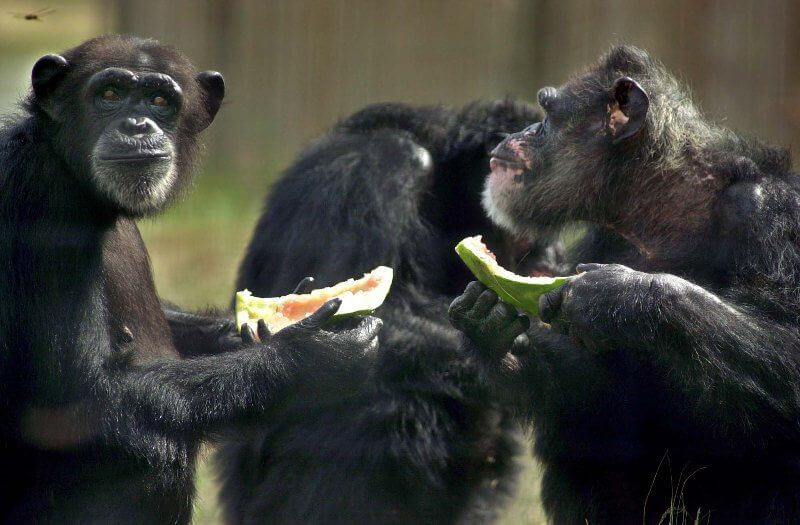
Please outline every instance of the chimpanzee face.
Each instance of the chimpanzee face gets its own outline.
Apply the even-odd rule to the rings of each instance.
[[[592,72],[559,88],[545,87],[538,92],[538,101],[545,113],[544,120],[508,137],[491,152],[491,172],[486,182],[483,197],[484,207],[491,218],[501,226],[516,233],[524,233],[542,226],[556,226],[572,220],[597,220],[594,208],[608,185],[610,158],[640,133],[646,123],[648,97],[636,81],[627,76],[611,76],[601,70]]]
[[[90,154],[92,175],[95,184],[105,194],[141,212],[162,206],[175,181],[176,165],[175,134],[183,100],[182,90],[176,81],[166,74],[146,72],[136,72],[120,68],[107,68],[91,76],[84,93],[84,100],[93,147]]]
[[[212,122],[224,95],[224,82],[221,75],[215,72],[194,73],[185,59],[147,41],[140,41],[139,47],[128,45],[123,55],[114,54],[108,47],[118,43],[115,39],[101,41],[102,49],[93,47],[93,40],[65,55],[48,55],[37,61],[33,71],[33,85],[36,104],[47,114],[54,125],[53,144],[76,175],[89,184],[96,194],[121,211],[132,216],[146,215],[161,209],[188,173],[197,133]]]

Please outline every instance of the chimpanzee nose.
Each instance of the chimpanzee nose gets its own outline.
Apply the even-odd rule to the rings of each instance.
[[[127,117],[129,118],[124,118],[120,124],[120,131],[129,136],[153,134],[158,132],[159,130],[158,126],[150,119],[146,117]]]

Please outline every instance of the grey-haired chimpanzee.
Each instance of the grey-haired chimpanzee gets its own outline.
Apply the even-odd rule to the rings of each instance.
[[[376,345],[377,320],[367,318],[350,330],[331,332],[318,328],[339,306],[331,301],[306,320],[258,344],[249,330],[240,338],[229,321],[162,309],[155,291],[147,253],[133,219],[161,211],[189,180],[199,133],[211,123],[225,95],[222,75],[216,72],[197,73],[182,53],[151,40],[112,36],[93,39],[61,54],[41,57],[32,69],[32,89],[21,115],[8,118],[0,129],[0,264],[3,274],[0,285],[0,523],[186,523],[190,520],[195,454],[202,438],[257,417],[303,377],[307,389],[357,373],[360,356]]]
[[[375,313],[385,322],[373,368],[343,396],[332,391],[323,402],[298,393],[270,414],[269,423],[222,447],[219,459],[223,475],[222,500],[229,523],[448,523],[462,520],[484,522],[494,514],[500,500],[513,486],[514,458],[518,445],[513,425],[500,406],[491,403],[492,395],[479,360],[447,320],[447,306],[471,278],[453,248],[465,236],[481,232],[506,264],[526,254],[519,271],[553,273],[561,260],[562,246],[539,233],[537,241],[519,240],[493,227],[481,208],[481,193],[488,168],[488,152],[506,135],[541,119],[535,106],[516,100],[471,103],[462,109],[384,104],[369,106],[346,119],[304,151],[274,187],[241,266],[238,284],[264,296],[279,294],[306,275],[313,275],[322,287],[384,264],[395,268],[395,282],[385,304]]]
[[[616,46],[592,68],[559,88],[543,88],[538,95],[546,119],[506,139],[495,149],[485,193],[485,209],[500,224],[517,233],[578,220],[596,225],[573,254],[580,276],[541,299],[542,321],[516,340],[512,350],[514,370],[499,365],[509,346],[497,344],[521,333],[517,313],[475,282],[451,306],[452,321],[475,340],[487,360],[496,360],[496,377],[520,412],[531,415],[535,426],[536,454],[544,466],[543,499],[548,516],[556,523],[659,523],[663,520],[720,523],[796,523],[800,517],[800,179],[793,173],[788,153],[708,123],[664,67],[637,48]]]

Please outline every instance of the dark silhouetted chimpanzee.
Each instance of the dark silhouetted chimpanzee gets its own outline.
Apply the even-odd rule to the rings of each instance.
[[[509,265],[524,255],[520,272],[554,272],[562,255],[562,245],[538,234],[537,241],[505,235],[491,225],[481,208],[481,194],[488,167],[488,152],[506,135],[539,120],[540,114],[527,103],[504,100],[474,103],[460,110],[387,104],[368,107],[345,120],[303,152],[274,187],[240,269],[238,285],[264,297],[282,293],[306,274],[316,276],[318,286],[326,286],[383,264],[395,268],[395,282],[386,303],[375,313],[385,322],[373,369],[343,394],[332,391],[324,401],[297,393],[270,414],[269,423],[223,448],[219,458],[223,476],[222,500],[230,523],[440,523],[489,520],[503,498],[513,486],[518,438],[502,407],[492,403],[492,393],[478,355],[463,346],[462,337],[447,321],[447,306],[471,276],[454,252],[454,245],[465,236],[481,232]]]
[[[546,119],[508,138],[495,149],[485,195],[485,207],[496,222],[519,234],[578,220],[597,225],[572,256],[581,276],[541,299],[543,321],[516,340],[510,361],[505,343],[520,332],[517,313],[475,282],[451,306],[452,321],[478,342],[485,360],[515,362],[515,369],[497,367],[496,378],[520,412],[533,416],[537,455],[546,470],[542,487],[545,509],[554,523],[658,523],[662,522],[761,523],[796,523],[800,518],[800,181],[792,169],[788,153],[713,125],[705,120],[673,77],[643,51],[627,46],[614,48],[593,67],[560,88],[543,88],[538,97]]]
[[[5,274],[0,283],[0,519],[4,523],[188,523],[191,511],[195,454],[201,440],[213,433],[258,416],[302,378],[309,389],[314,383],[341,382],[348,374],[363,375],[355,364],[376,344],[377,320],[367,318],[357,328],[333,333],[318,328],[339,306],[332,300],[304,322],[280,332],[263,344],[255,343],[250,331],[243,342],[227,320],[162,310],[153,285],[148,258],[134,219],[161,211],[189,180],[199,133],[211,123],[224,97],[224,82],[219,72],[196,73],[189,61],[177,51],[151,40],[112,36],[93,39],[60,55],[47,55],[35,62],[31,91],[21,115],[7,118],[0,131],[0,266]]]

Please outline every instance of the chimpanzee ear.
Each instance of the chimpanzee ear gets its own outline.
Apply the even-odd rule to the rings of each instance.
[[[219,72],[213,71],[206,71],[198,74],[196,78],[204,93],[203,99],[206,112],[208,117],[201,122],[202,130],[210,125],[214,119],[220,107],[225,94],[225,85],[223,76]]]
[[[42,57],[34,64],[32,72],[32,85],[35,96],[37,100],[45,111],[49,113],[47,101],[50,95],[69,68],[69,63],[63,56],[51,54]]]
[[[617,144],[634,136],[641,131],[645,124],[649,107],[649,97],[640,85],[630,77],[621,77],[615,81],[613,88],[614,101],[609,107],[609,119],[608,126],[611,133],[614,137],[613,143]]]

